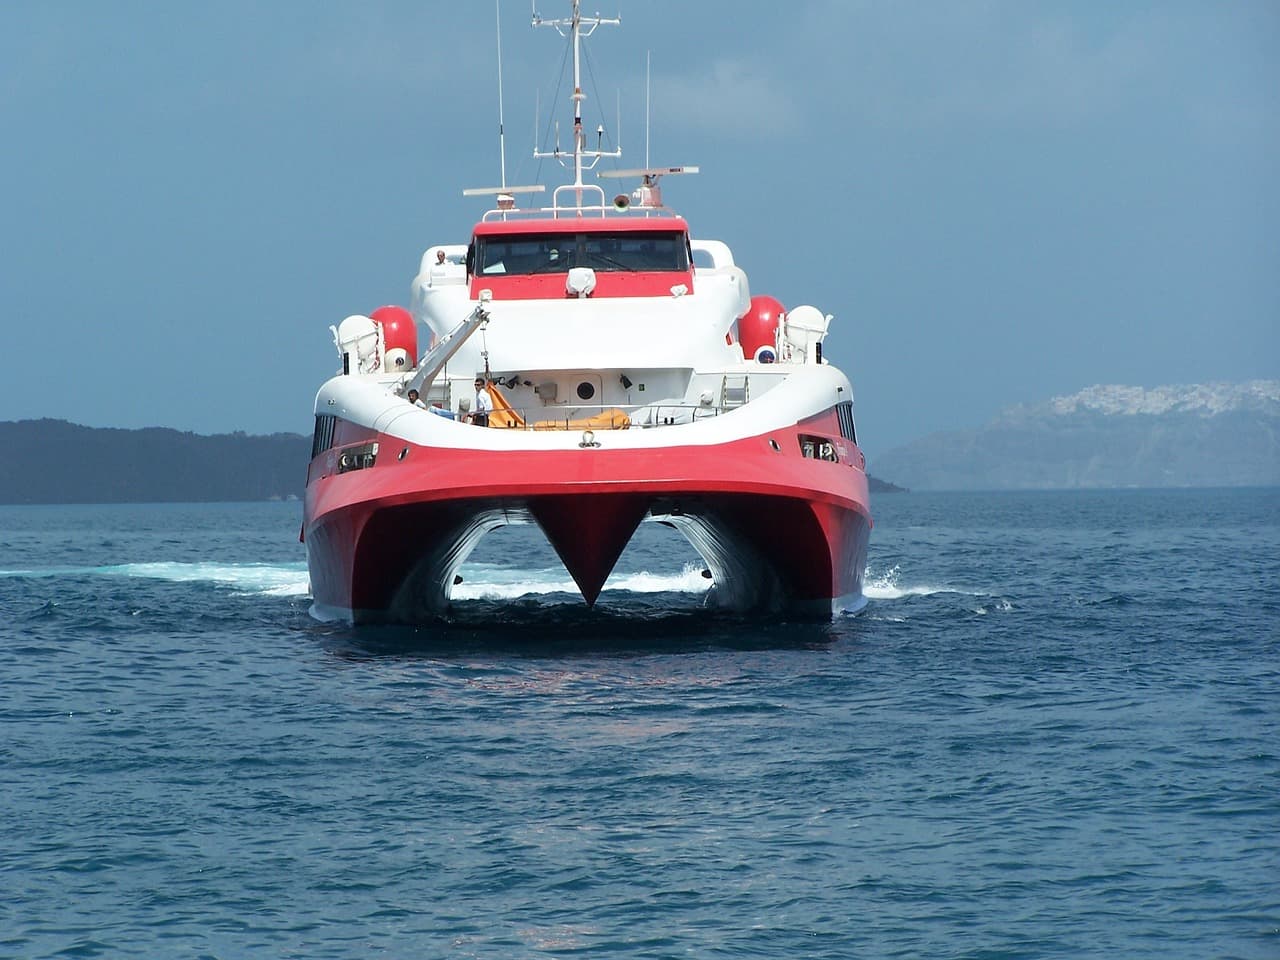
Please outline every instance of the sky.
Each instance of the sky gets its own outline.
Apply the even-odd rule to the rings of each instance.
[[[701,174],[663,180],[664,197],[700,237],[729,243],[754,292],[835,315],[824,354],[853,377],[860,442],[870,457],[931,432],[980,426],[1002,409],[1108,382],[1143,386],[1280,377],[1280,4],[1273,2],[970,0],[966,3],[811,0],[752,6],[732,0],[598,0],[583,9],[622,19],[587,41],[587,127],[602,121],[625,154],[603,168],[692,163]],[[437,242],[464,242],[484,206],[461,190],[500,182],[496,12],[500,12],[507,183],[564,182],[556,164],[530,157],[553,115],[569,128],[564,42],[552,29],[531,29],[529,0],[256,1],[12,0],[0,5],[0,332],[4,340],[0,420],[54,417],[101,428],[163,426],[203,433],[311,432],[314,391],[338,366],[328,326],[386,303],[405,303],[423,249]],[[564,16],[568,2],[534,0],[543,17]]]

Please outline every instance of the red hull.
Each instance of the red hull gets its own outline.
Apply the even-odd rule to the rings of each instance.
[[[454,574],[484,532],[510,522],[537,522],[591,605],[615,564],[642,519],[662,519],[680,528],[710,566],[718,600],[733,609],[827,616],[835,609],[859,605],[871,522],[866,479],[856,447],[849,462],[829,462],[783,452],[764,436],[714,446],[502,452],[420,447],[383,434],[375,466],[339,474],[333,471],[339,451],[332,450],[314,460],[307,490],[304,533],[317,612],[361,622],[415,622],[445,613]]]

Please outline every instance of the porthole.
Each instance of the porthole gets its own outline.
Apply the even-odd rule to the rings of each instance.
[[[595,388],[593,384],[588,381],[583,381],[578,384],[576,390],[577,396],[582,400],[586,401],[594,397],[595,393]]]

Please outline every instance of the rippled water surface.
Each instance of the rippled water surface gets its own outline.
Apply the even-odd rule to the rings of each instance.
[[[670,530],[645,527],[592,612],[573,599],[567,574],[531,529],[500,531],[465,565],[456,620],[430,629],[352,629],[311,619],[298,504],[0,508],[0,814],[0,957],[1134,957],[1280,958],[1280,490],[880,496],[863,614],[826,624],[764,623],[709,614],[698,560]]]

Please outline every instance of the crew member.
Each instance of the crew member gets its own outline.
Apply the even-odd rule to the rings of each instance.
[[[493,408],[493,401],[486,388],[486,380],[482,377],[477,377],[474,382],[476,396],[473,410],[471,414],[471,422],[476,425],[488,427],[489,423],[489,418]]]

